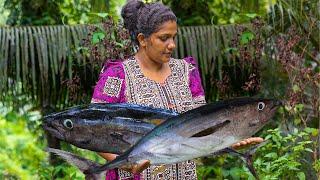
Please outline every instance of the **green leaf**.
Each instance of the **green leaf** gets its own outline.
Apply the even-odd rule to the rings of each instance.
[[[243,32],[240,38],[240,41],[241,45],[247,44],[248,43],[252,40],[253,40],[255,36],[252,32],[246,31],[247,32]]]
[[[308,127],[304,129],[304,131],[312,135],[313,136],[317,136],[318,134],[318,130],[314,128],[310,128]]]
[[[90,14],[95,15],[99,17],[104,18],[108,17],[110,15],[107,13],[92,13]]]
[[[302,104],[297,104],[294,109],[296,112],[302,112],[304,108],[304,105]]]
[[[295,118],[294,120],[294,124],[297,125],[299,125],[301,123],[301,119],[299,118]]]
[[[299,172],[297,175],[297,176],[299,179],[300,180],[305,180],[305,174],[303,172]]]
[[[263,157],[271,158],[275,158],[274,159],[278,157],[277,153],[273,152],[267,154]]]
[[[304,150],[308,152],[314,153],[313,152],[313,150],[309,148],[305,148]]]
[[[115,42],[116,45],[122,48],[123,47],[125,46],[121,43],[117,42]]]
[[[92,43],[95,44],[99,43],[99,42],[105,38],[105,34],[102,32],[97,32],[93,34],[92,39]]]
[[[241,169],[237,167],[234,168],[233,167],[230,171],[230,174],[232,178],[233,179],[238,180],[236,179],[240,179],[240,176],[242,172],[242,169]]]
[[[256,13],[248,13],[244,15],[248,17],[250,18],[254,18],[258,16],[257,15]]]
[[[292,88],[294,92],[296,92],[300,91],[300,87],[299,86],[295,84]]]
[[[266,136],[265,139],[266,140],[270,139],[271,137],[272,139],[272,134],[271,136],[270,134]]]

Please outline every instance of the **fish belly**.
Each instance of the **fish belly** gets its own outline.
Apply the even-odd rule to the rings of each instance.
[[[150,163],[156,165],[159,164],[171,164],[188,160],[209,155],[220,150],[230,146],[235,143],[239,141],[237,137],[231,136],[220,137],[214,136],[207,136],[209,137],[191,138],[176,138],[157,140],[162,143],[154,144],[153,147],[148,148],[148,153],[149,157],[148,159],[152,162]]]

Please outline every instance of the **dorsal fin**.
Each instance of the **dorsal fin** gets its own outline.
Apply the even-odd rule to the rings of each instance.
[[[198,113],[203,114],[201,113],[205,114],[209,112],[213,112],[230,107],[236,106],[240,106],[263,100],[264,99],[259,98],[241,97],[237,97],[239,98],[235,98],[221,101],[210,103],[188,111],[182,114],[182,115],[189,116],[192,114]]]

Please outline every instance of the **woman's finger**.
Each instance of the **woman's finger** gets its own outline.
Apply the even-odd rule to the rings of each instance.
[[[264,139],[260,137],[256,137],[255,140],[255,142],[260,143],[264,141]]]
[[[242,140],[244,141],[240,141],[240,144],[243,146],[247,144],[248,144],[246,140]]]
[[[260,137],[252,137],[248,138],[232,145],[232,149],[233,148],[237,149],[246,147],[246,146],[260,143],[264,141],[264,139]]]
[[[134,173],[140,173],[144,170],[150,166],[150,161],[148,160],[143,161],[142,163],[137,165],[132,169],[132,173],[136,174]]]

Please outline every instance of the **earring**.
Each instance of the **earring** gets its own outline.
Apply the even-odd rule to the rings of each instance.
[[[136,44],[134,45],[133,46],[133,52],[136,53],[138,52],[139,48],[140,47]]]

